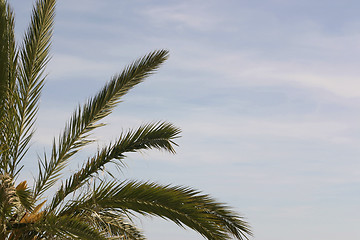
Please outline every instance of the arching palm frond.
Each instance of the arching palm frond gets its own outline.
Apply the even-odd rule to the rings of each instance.
[[[59,213],[60,216],[67,215],[81,216],[87,213],[86,209],[95,209],[100,212],[114,212],[125,215],[135,212],[145,215],[155,215],[172,221],[181,226],[186,226],[198,232],[208,239],[216,240],[229,239],[233,236],[239,239],[247,239],[246,234],[251,234],[248,224],[240,217],[223,204],[217,202],[212,198],[188,187],[161,185],[154,183],[147,183],[130,181],[120,183],[114,182],[106,183],[102,183],[91,192],[85,194],[77,200],[64,207]]]
[[[80,217],[91,225],[97,229],[101,230],[105,235],[111,239],[130,240],[144,240],[146,239],[142,232],[130,221],[120,214],[115,212],[107,211],[99,211],[96,209],[88,209],[84,208],[82,213]]]
[[[134,131],[128,131],[127,133],[121,134],[120,138],[112,145],[101,150],[84,165],[78,172],[74,174],[62,184],[55,196],[49,209],[49,211],[53,211],[58,205],[69,194],[80,188],[89,178],[103,169],[106,164],[114,160],[118,160],[117,164],[122,162],[120,161],[125,157],[124,153],[133,152],[155,148],[161,150],[165,150],[172,153],[176,153],[172,145],[177,145],[172,141],[176,138],[179,137],[180,129],[169,123],[163,122],[161,123],[155,123],[143,125]]]
[[[45,219],[39,225],[40,230],[44,233],[38,235],[47,236],[60,236],[62,240],[62,238],[74,237],[74,239],[82,239],[87,240],[91,239],[96,240],[105,240],[107,239],[102,232],[94,228],[82,219],[71,216],[65,216],[47,215]]]
[[[67,124],[63,133],[59,138],[58,144],[54,141],[50,160],[44,159],[39,170],[40,174],[34,191],[36,196],[40,195],[54,184],[59,177],[59,173],[65,166],[67,160],[77,152],[82,147],[91,142],[88,138],[91,131],[103,125],[99,121],[111,113],[114,107],[120,102],[120,98],[136,85],[142,82],[148,76],[154,72],[168,57],[168,51],[164,50],[159,50],[151,53],[129,65],[122,73],[114,77],[95,97],[91,99],[81,108],[79,107],[74,113],[68,124]]]
[[[97,240],[105,240],[107,239],[101,231],[92,227],[81,219],[74,217],[66,216],[62,216],[48,215],[44,217],[40,214],[39,217],[30,222],[25,222],[14,225],[11,233],[8,239],[11,240],[24,240],[47,239],[79,239],[88,240],[92,239]]]

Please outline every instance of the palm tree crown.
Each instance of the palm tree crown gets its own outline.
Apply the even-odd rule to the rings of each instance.
[[[157,183],[114,179],[108,180],[102,179],[98,174],[107,164],[112,163],[121,167],[126,153],[140,151],[153,148],[174,153],[175,139],[179,137],[180,129],[167,122],[157,122],[145,124],[137,128],[123,132],[114,142],[99,150],[85,161],[82,167],[66,179],[62,178],[62,171],[83,147],[93,142],[89,137],[93,130],[104,125],[102,120],[110,114],[127,92],[157,70],[168,57],[168,51],[162,50],[154,51],[130,64],[119,74],[114,76],[97,94],[75,110],[58,138],[54,138],[50,152],[43,155],[38,162],[38,174],[33,187],[29,187],[26,181],[14,184],[23,167],[22,161],[26,155],[34,132],[34,126],[38,109],[40,95],[45,79],[44,69],[50,58],[49,56],[55,11],[55,0],[37,0],[33,9],[31,22],[20,46],[15,45],[13,11],[6,0],[0,0],[0,239],[18,240],[26,239],[146,239],[141,231],[134,225],[130,218],[135,213],[162,217],[182,226],[186,226],[196,231],[207,239],[218,240],[235,238],[240,239],[247,239],[251,232],[247,223],[227,206],[217,202],[210,196],[188,187],[155,184]],[[60,186],[52,197],[44,194],[60,180],[62,179]],[[91,187],[89,187],[90,180],[94,180]]]

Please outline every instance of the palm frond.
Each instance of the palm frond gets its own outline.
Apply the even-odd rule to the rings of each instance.
[[[165,150],[172,153],[176,153],[173,147],[176,143],[172,141],[179,137],[180,129],[169,123],[163,122],[155,123],[146,124],[133,131],[129,131],[126,133],[121,134],[120,138],[112,145],[101,150],[84,165],[80,169],[77,173],[73,174],[69,179],[67,179],[54,196],[52,203],[48,211],[54,210],[63,199],[69,194],[80,188],[89,178],[103,169],[105,165],[115,159],[120,160],[120,164],[125,155],[125,153],[138,151],[155,148],[161,150]]]
[[[3,0],[0,3],[0,112],[1,112],[0,116],[2,116],[3,106],[4,102],[6,101],[7,93],[9,89],[10,81],[14,81],[13,74],[15,70],[14,67],[15,45],[14,28],[14,14],[7,1]]]
[[[111,113],[115,106],[120,102],[120,98],[136,85],[142,82],[148,76],[154,72],[168,57],[168,51],[164,50],[157,50],[137,60],[127,67],[121,74],[116,76],[108,83],[104,87],[94,98],[89,99],[83,107],[79,107],[74,113],[64,130],[57,143],[54,139],[50,160],[45,158],[40,166],[39,172],[40,172],[34,191],[36,197],[40,195],[54,184],[58,178],[60,171],[65,167],[67,160],[77,152],[82,147],[93,141],[88,139],[91,131],[105,124],[97,123]]]
[[[83,209],[81,214],[75,216],[82,219],[97,229],[100,229],[109,239],[130,240],[145,240],[145,237],[141,231],[121,215],[110,211],[101,211],[99,212],[94,209]]]
[[[48,240],[47,236],[50,236],[51,240],[53,236],[57,236],[61,239],[68,239],[69,237],[72,239],[81,239],[86,240],[90,239],[97,240],[107,240],[103,233],[92,227],[81,219],[75,217],[63,216],[47,215],[43,222],[39,223],[37,227],[42,233],[40,236]]]
[[[15,240],[22,240],[27,239],[31,240],[40,239],[82,239],[86,240],[91,239],[102,240],[106,240],[105,233],[102,232],[92,227],[86,222],[81,219],[75,217],[63,216],[61,217],[53,215],[46,215],[46,218],[41,212],[36,214],[30,214],[27,219],[21,222],[12,224],[9,228],[11,231],[8,239]]]
[[[2,114],[3,108],[3,104],[6,98],[6,96],[8,85],[9,78],[10,52],[9,39],[10,31],[13,31],[13,20],[12,13],[7,11],[9,10],[7,1],[2,0],[0,3],[0,111]]]
[[[49,52],[50,44],[53,28],[53,23],[55,11],[55,0],[38,0],[33,10],[31,23],[25,35],[23,44],[20,51],[17,88],[12,94],[15,95],[16,115],[14,118],[15,130],[16,135],[13,140],[12,160],[9,165],[11,175],[16,175],[18,171],[17,167],[24,155],[28,151],[28,146],[33,134],[33,128],[38,108],[39,97],[44,83],[44,68],[49,60]]]
[[[81,214],[84,209],[95,209],[100,212],[103,211],[114,211],[119,214],[123,214],[135,212],[145,215],[152,215],[161,217],[172,221],[180,226],[186,226],[196,231],[209,240],[221,240],[230,239],[235,236],[238,239],[248,239],[247,236],[251,234],[248,224],[242,218],[232,211],[226,206],[217,202],[209,196],[187,187],[175,187],[159,185],[155,183],[129,182],[124,182],[118,185],[117,182],[101,183],[92,193],[81,198],[66,206],[58,215],[74,215]]]
[[[14,90],[16,78],[17,55],[15,47],[14,26],[14,15],[7,1],[2,0],[0,3],[0,165],[2,174],[6,174],[10,172],[9,167],[13,145],[12,145],[15,134],[15,130],[12,126],[14,125],[14,116],[17,114],[14,106],[15,100],[12,94]]]

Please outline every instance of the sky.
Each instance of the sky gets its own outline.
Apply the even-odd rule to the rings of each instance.
[[[62,0],[57,2],[57,10],[51,61],[47,69],[48,77],[42,95],[36,133],[29,156],[25,161],[28,176],[36,175],[36,153],[41,153],[49,147],[53,137],[58,135],[75,107],[97,92],[112,76],[136,59],[155,49],[168,49],[171,57],[157,72],[130,92],[110,117],[106,118],[107,126],[95,133],[100,146],[113,140],[124,130],[148,122],[163,120],[171,122],[182,129],[176,155],[153,151],[130,155],[126,161],[127,167],[118,174],[119,179],[151,180],[158,183],[190,186],[209,194],[221,202],[225,202],[247,219],[251,226],[256,240],[317,240],[360,239],[360,195],[360,2],[353,0],[301,0],[261,0],[257,1],[239,0],[178,1],[168,0],[97,1],[93,0]],[[140,218],[139,223],[149,240],[182,239],[199,240],[203,238],[191,230],[184,230],[172,223],[154,218]],[[16,15],[16,31],[19,43],[29,21],[32,1],[10,0]],[[88,148],[66,170],[70,173],[97,149],[96,145]]]

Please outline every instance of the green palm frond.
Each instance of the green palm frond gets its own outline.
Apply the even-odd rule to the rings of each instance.
[[[145,183],[144,182],[123,182],[119,184],[115,182],[106,183],[102,183],[91,193],[87,193],[82,197],[65,207],[59,214],[60,216],[71,214],[75,215],[82,214],[83,209],[97,209],[97,211],[114,211],[120,214],[130,214],[134,212],[146,215],[152,215],[161,217],[172,221],[180,226],[186,226],[196,231],[208,239],[213,240],[231,239],[232,236],[238,239],[247,239],[246,234],[252,235],[248,225],[249,224],[223,204],[217,202],[209,196],[187,187],[175,187],[159,185],[155,183]]]
[[[25,222],[13,224],[11,229],[12,231],[8,239],[15,240],[24,240],[47,239],[79,239],[88,240],[92,239],[97,240],[106,240],[105,233],[101,232],[96,229],[92,227],[81,219],[75,217],[63,216],[61,217],[53,215],[48,215],[45,217],[41,217],[37,221],[29,222]]]
[[[169,123],[163,122],[159,123],[154,123],[146,124],[133,131],[128,131],[127,133],[121,134],[120,138],[112,145],[101,150],[84,165],[82,167],[78,172],[74,174],[68,179],[65,182],[60,188],[53,199],[51,206],[49,210],[50,211],[54,210],[57,206],[67,195],[80,188],[89,178],[103,169],[105,165],[115,159],[120,160],[120,161],[125,157],[124,153],[132,152],[155,148],[161,150],[165,150],[172,153],[175,153],[173,146],[177,144],[173,142],[174,139],[179,137],[180,129]]]
[[[9,84],[9,80],[10,50],[10,35],[13,30],[13,23],[14,21],[11,10],[9,13],[9,7],[7,1],[1,0],[0,3],[0,44],[1,42],[0,49],[0,107],[0,111],[4,110],[2,107],[5,100],[6,100],[7,90]]]
[[[31,23],[25,35],[24,42],[20,50],[18,70],[18,79],[13,94],[15,99],[14,103],[16,106],[16,113],[13,117],[15,135],[11,144],[12,148],[12,158],[9,164],[10,175],[16,176],[19,170],[17,166],[27,151],[29,143],[33,134],[33,127],[38,109],[38,104],[41,91],[44,83],[44,79],[43,75],[45,66],[49,60],[49,51],[51,40],[55,10],[55,0],[38,0],[34,8],[32,16]]]
[[[87,101],[84,106],[77,109],[66,126],[64,132],[59,138],[58,143],[54,141],[50,160],[44,159],[39,170],[40,173],[34,190],[35,196],[38,196],[53,185],[59,177],[59,173],[65,166],[68,159],[76,153],[79,149],[92,141],[88,139],[91,131],[103,125],[99,121],[111,113],[115,106],[120,102],[120,98],[136,85],[142,82],[148,76],[154,72],[168,57],[168,51],[164,50],[159,50],[151,53],[129,65],[121,74],[116,76],[108,83],[104,87],[95,97]]]
[[[65,216],[47,215],[40,223],[34,226],[41,233],[37,235],[42,239],[52,239],[52,236],[56,236],[60,239],[76,239],[91,240],[89,239],[96,240],[106,240],[105,233],[101,232],[98,230],[92,227],[81,219],[75,217]]]
[[[100,212],[95,209],[83,209],[82,213],[76,217],[80,217],[97,229],[101,229],[105,233],[105,235],[111,239],[130,240],[144,240],[146,239],[142,232],[126,219],[123,216],[110,211],[100,211]]]
[[[9,64],[9,40],[8,36],[9,28],[10,21],[9,21],[7,9],[8,5],[6,1],[1,0],[0,3],[0,63],[0,140],[2,144],[0,146],[0,164],[2,172],[6,167],[7,160],[4,159],[6,155],[3,142],[5,142],[6,137],[5,135],[4,126],[5,108],[4,108],[6,100],[6,96],[8,92],[9,78],[8,80]]]
[[[15,104],[15,97],[11,94],[14,92],[16,77],[17,56],[15,47],[14,26],[14,15],[7,1],[2,0],[0,3],[0,72],[0,144],[1,142],[0,151],[0,165],[2,174],[9,173],[9,165],[12,154],[13,145],[12,144],[15,135],[14,118],[16,111],[14,106]]]
[[[14,82],[15,60],[15,48],[14,25],[14,15],[7,1],[1,0],[0,3],[0,56],[0,112],[1,112],[0,116],[2,116],[4,103],[7,99],[10,82]]]

